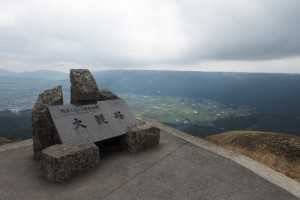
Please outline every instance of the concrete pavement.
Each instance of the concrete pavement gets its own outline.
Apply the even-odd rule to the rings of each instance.
[[[93,199],[123,200],[144,199],[162,200],[169,199],[180,200],[184,199],[219,200],[266,200],[270,199],[283,200],[296,200],[298,198],[285,190],[275,185],[242,166],[229,159],[206,150],[169,132],[173,130],[165,129],[161,135],[161,143],[158,148],[151,149],[141,153],[135,154],[131,154],[124,151],[112,153],[104,157],[99,166],[95,169],[79,176],[66,183],[60,184],[49,183],[41,177],[38,163],[33,160],[32,148],[28,140],[25,144],[10,149],[7,145],[5,150],[0,150],[0,200],[16,200],[20,199],[29,200],[56,199],[71,200],[82,199],[86,200]]]

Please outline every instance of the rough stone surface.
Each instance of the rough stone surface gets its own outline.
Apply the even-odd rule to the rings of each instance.
[[[109,100],[119,99],[119,97],[115,94],[110,91],[111,90],[101,89],[98,94],[98,99],[96,100],[100,101]]]
[[[47,148],[42,151],[41,162],[41,166],[43,173],[47,180],[54,182],[63,182],[68,180],[80,172],[89,169],[94,168],[99,162],[100,157],[99,155],[99,151],[96,145],[93,144],[89,145],[74,145],[58,144]]]
[[[70,73],[71,89],[71,104],[80,105],[97,103],[99,92],[96,82],[90,71],[86,69],[72,69]]]
[[[136,126],[130,129],[124,138],[125,142],[125,144],[129,152],[135,153],[148,148],[158,145],[160,140],[160,129],[156,127],[152,126],[148,123],[141,123]]]
[[[86,69],[72,69],[70,73],[71,87],[71,104],[80,105],[90,104],[94,104],[98,101],[100,101],[118,99],[119,97],[110,91],[105,89],[103,89],[99,90],[95,80],[90,71]]]
[[[63,105],[63,94],[61,86],[58,86],[52,89],[46,90],[40,94],[32,110],[32,124],[33,132],[32,130],[33,138],[33,143],[34,159],[40,159],[41,151],[45,148],[52,145],[60,143],[60,139],[59,138],[56,129],[54,125],[47,107],[49,105]]]

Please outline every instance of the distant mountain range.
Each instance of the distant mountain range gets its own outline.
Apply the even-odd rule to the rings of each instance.
[[[165,116],[166,121],[171,121],[173,126],[190,133],[203,135],[216,132],[216,130],[229,130],[244,129],[283,132],[299,135],[300,131],[300,74],[294,74],[224,73],[219,72],[163,71],[123,70],[110,70],[92,72],[100,88],[106,88],[119,95],[136,95],[137,98],[128,99],[132,105],[137,107],[141,113],[148,111],[150,118],[154,116]],[[40,92],[58,85],[62,85],[64,90],[65,102],[69,102],[70,90],[70,84],[68,73],[46,70],[26,72],[13,72],[5,70],[0,70],[0,112],[2,109],[3,117],[0,121],[8,127],[0,126],[0,136],[7,135],[25,138],[23,134],[27,133],[26,138],[30,133],[30,113],[14,113],[21,110],[31,109]],[[199,111],[196,112],[198,119],[206,123],[198,124],[185,123],[186,113],[191,113],[190,117],[194,117],[195,109],[199,107]],[[225,107],[225,113],[231,114],[213,121],[208,121],[208,115],[218,115],[223,116],[223,110],[214,109],[217,104]],[[235,115],[235,110],[251,110],[250,115]],[[151,101],[159,98],[161,101]],[[4,110],[11,110],[13,113],[8,112]],[[184,119],[181,124],[180,118]]]
[[[47,70],[30,71],[24,72],[14,72],[6,70],[0,69],[0,77],[7,77],[16,78],[33,79],[37,79],[56,80],[64,80],[68,78],[68,74],[63,72]]]
[[[106,71],[97,71],[93,72],[95,78],[100,88],[106,88],[118,93],[126,93],[144,95],[173,96],[185,98],[204,99],[211,99],[215,101],[230,105],[242,105],[254,107],[259,111],[265,113],[283,113],[296,114],[300,116],[300,74],[270,74],[248,73],[233,73],[211,72],[172,71],[124,70],[108,70]],[[46,70],[27,72],[13,72],[2,70],[0,72],[0,88],[3,87],[3,94],[8,93],[7,88],[22,89],[24,84],[28,90],[34,88],[38,90],[60,84],[69,89],[69,82],[68,73]]]

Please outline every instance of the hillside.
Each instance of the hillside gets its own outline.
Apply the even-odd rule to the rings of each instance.
[[[3,137],[2,137],[0,137],[0,145],[6,144],[14,141],[11,140]]]
[[[31,137],[31,110],[27,110],[18,112],[17,113],[6,110],[2,111],[0,111],[0,119],[1,123],[0,130],[0,137],[9,138],[7,139],[13,140],[17,140],[26,139]]]
[[[31,79],[38,80],[42,79],[47,80],[64,80],[68,78],[68,74],[67,74],[63,72],[47,70],[30,71],[22,72],[16,72],[0,69],[0,77],[11,78]]]
[[[240,152],[258,161],[263,163],[268,166],[300,182],[300,137],[286,134],[282,134],[269,132],[245,131],[232,131],[210,136],[205,138],[214,143],[222,146],[229,149]]]

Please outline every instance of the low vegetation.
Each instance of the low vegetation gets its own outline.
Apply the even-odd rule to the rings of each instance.
[[[269,132],[245,131],[232,131],[206,137],[208,140],[214,143],[222,146],[229,149],[240,152],[243,154],[248,156],[255,160],[256,160],[300,182],[300,137],[286,134],[282,134]]]
[[[14,141],[11,140],[3,137],[2,137],[0,137],[0,145],[6,144]]]

